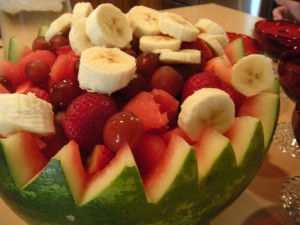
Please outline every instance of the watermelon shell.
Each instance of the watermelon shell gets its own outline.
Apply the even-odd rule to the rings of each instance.
[[[72,141],[65,146],[50,160],[45,162],[43,155],[30,150],[39,146],[33,136],[16,133],[7,138],[0,139],[0,195],[13,211],[29,224],[34,225],[64,225],[68,224],[85,225],[107,224],[116,225],[177,224],[206,224],[240,195],[254,177],[263,161],[273,136],[278,117],[279,105],[278,82],[267,92],[261,92],[258,96],[249,97],[242,106],[234,124],[225,134],[221,134],[210,128],[205,130],[195,146],[191,146],[180,136],[172,133],[166,153],[157,166],[146,176],[141,177],[130,148],[125,144],[105,168],[92,176],[87,176],[80,159],[80,154],[77,144]],[[30,143],[27,157],[20,157],[15,161],[13,155],[24,154],[24,142]],[[25,181],[18,171],[26,173],[28,176]],[[37,160],[41,160],[39,167],[33,163]]]

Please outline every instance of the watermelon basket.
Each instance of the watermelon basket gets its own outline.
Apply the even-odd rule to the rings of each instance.
[[[0,76],[10,80],[10,85],[4,82],[0,83],[0,147],[0,196],[5,202],[22,220],[31,225],[64,225],[68,224],[81,225],[181,225],[206,224],[237,199],[255,177],[268,152],[277,123],[279,111],[279,82],[276,75],[268,87],[251,96],[243,96],[239,106],[235,106],[232,124],[224,132],[220,132],[210,125],[204,127],[196,138],[191,138],[177,122],[184,102],[178,93],[174,94],[159,88],[140,90],[133,96],[124,100],[124,92],[105,90],[110,93],[92,91],[80,82],[85,53],[77,53],[71,42],[62,46],[45,49],[30,48],[14,37],[11,41],[9,49],[9,58],[0,62]],[[83,145],[81,136],[90,135],[90,131],[83,131],[77,138],[68,136],[68,127],[70,122],[66,123],[71,105],[80,98],[88,96],[95,102],[99,95],[106,101],[102,106],[109,104],[115,105],[105,122],[117,111],[127,111],[138,117],[142,122],[144,135],[154,136],[164,142],[164,152],[159,159],[150,169],[146,170],[135,150],[140,143],[133,146],[130,137],[135,136],[138,131],[129,129],[122,133],[127,139],[112,152],[106,145],[105,138],[99,138],[91,145]],[[233,44],[228,43],[222,55],[209,46],[203,34],[203,39],[195,41],[184,41],[186,47],[196,49],[203,52],[205,64],[189,66],[197,74],[204,72],[216,73],[221,82],[227,82],[227,90],[231,90],[228,84],[228,72],[239,59],[255,53],[250,51],[253,47],[243,43],[242,39]],[[72,101],[55,104],[51,92],[56,83],[67,79],[80,84],[80,92]],[[37,84],[28,76],[27,65],[36,60],[43,60],[50,68],[50,75],[47,82]],[[23,120],[22,114],[40,107],[46,111],[32,124],[28,123],[29,117]],[[49,30],[54,31],[51,27],[43,27],[38,33],[39,38],[46,40]],[[67,38],[71,28],[57,34]],[[85,117],[78,117],[76,127],[85,122]],[[82,114],[89,110],[89,106],[82,105]],[[150,151],[155,147],[148,143],[144,148]],[[104,151],[109,151],[111,155],[100,155]],[[92,133],[98,130],[90,124]],[[39,123],[45,123],[46,132]],[[205,88],[216,89],[206,84]],[[35,89],[46,91],[42,94]],[[223,61],[228,57],[231,61]]]

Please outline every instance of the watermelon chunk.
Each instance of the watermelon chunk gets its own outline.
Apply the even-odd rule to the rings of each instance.
[[[12,84],[15,89],[19,84],[20,84],[26,80],[26,77],[23,77],[21,73],[20,72],[18,65],[14,64],[11,62],[5,59],[4,59],[0,61],[0,76],[4,76],[8,78]]]
[[[72,219],[71,212],[75,212],[76,206],[74,203],[73,197],[70,191],[59,161],[53,159],[33,178],[21,189],[16,186],[13,175],[10,170],[4,152],[8,151],[4,145],[3,138],[0,142],[0,184],[1,198],[12,207],[19,217],[31,224],[69,224]],[[38,161],[33,162],[31,160],[29,166],[35,167]],[[19,170],[18,174],[23,174]],[[23,145],[18,147],[23,148]],[[22,151],[20,148],[18,151]],[[26,172],[29,169],[25,169]],[[29,218],[35,218],[33,220]],[[52,218],[56,217],[56,219]]]
[[[264,145],[263,140],[263,128],[260,120],[256,118],[248,116],[242,117],[237,117],[234,124],[231,127],[224,135],[229,139],[232,145],[236,156],[237,166],[242,167],[246,165],[251,165],[251,163],[261,160],[264,155],[263,147]]]
[[[261,120],[263,127],[264,133],[264,137],[265,149],[267,150],[270,144],[271,144],[271,140],[275,131],[277,118],[278,118],[279,108],[279,96],[276,94],[271,93],[267,92],[262,92],[257,95],[247,98],[243,103],[238,113],[239,118],[240,117],[245,116],[251,116]]]
[[[229,85],[231,85],[231,75],[232,65],[227,56],[224,53],[224,55],[216,57],[213,58],[208,61],[204,69],[205,71],[209,71],[215,73],[219,78],[222,81]]]
[[[155,89],[151,91],[152,96],[153,95],[154,100],[158,105],[159,103],[159,108],[161,112],[162,113],[166,112],[168,116],[169,120],[171,120],[175,118],[176,117],[179,105],[179,101],[177,100],[171,95],[167,92],[163,90],[159,89]]]
[[[76,80],[77,76],[75,70],[75,64],[79,57],[75,55],[76,54],[72,51],[69,51],[65,54],[60,54],[55,61],[55,62],[52,68],[51,69],[50,75],[51,79],[51,84],[54,84],[61,80],[66,79]]]
[[[246,55],[245,50],[244,42],[242,38],[238,38],[229,43],[225,49],[225,53],[227,56],[232,65],[234,65],[238,60]]]
[[[163,157],[155,167],[146,175],[143,178],[145,190],[149,202],[157,203],[162,200],[163,196],[168,194],[169,191],[172,191],[172,189],[176,189],[176,185],[180,186],[180,182],[176,179],[184,178],[192,180],[198,177],[196,171],[191,168],[187,169],[188,165],[184,165],[187,163],[193,167],[193,163],[185,161],[192,160],[196,160],[195,156],[195,152],[192,150],[191,146],[180,137],[173,134],[166,151]],[[183,175],[184,171],[183,168],[191,172],[189,175]],[[175,186],[171,187],[173,183]],[[193,183],[190,184],[193,185]]]
[[[226,168],[226,171],[232,170],[232,168],[236,167],[235,157],[229,139],[224,136],[212,128],[208,127],[202,131],[201,138],[195,146],[197,155],[198,169],[199,179],[204,179],[207,175],[212,169],[215,164],[218,164],[217,168],[221,171],[220,172]],[[223,174],[221,173],[215,173],[218,174]]]
[[[126,104],[123,108],[123,110],[132,112],[133,113],[138,116],[143,123],[145,131],[152,129],[155,129],[160,128],[167,125],[169,121],[168,116],[166,112],[161,113],[159,104],[155,101],[153,96],[151,93],[143,91],[138,94]]]
[[[37,50],[33,52],[22,58],[18,63],[20,71],[20,79],[22,79],[22,83],[27,80],[27,77],[25,71],[26,65],[30,62],[36,60],[40,60],[45,62],[51,67],[52,67],[55,61],[56,57],[56,55],[50,51],[46,50]]]
[[[83,166],[82,163],[79,148],[77,144],[73,141],[72,140],[67,144],[52,158],[60,161],[61,165],[69,187],[75,201],[77,205],[81,199],[81,196],[87,180],[87,176]]]
[[[33,136],[29,133],[25,132],[21,132],[9,136],[9,137],[2,139],[1,141],[4,148],[4,152],[7,162],[7,163],[17,187],[22,188],[36,175],[45,167],[48,161],[44,156],[41,151],[39,144],[38,139]]]

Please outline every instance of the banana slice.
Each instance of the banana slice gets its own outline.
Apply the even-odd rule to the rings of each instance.
[[[42,135],[50,134],[55,132],[53,116],[54,115],[51,104],[43,100],[38,98],[33,94],[27,94],[29,95],[15,93],[11,94],[0,94],[0,135],[5,137],[12,134],[17,132],[26,131]]]
[[[266,89],[271,85],[273,81],[275,76],[272,67],[272,60],[264,55],[256,54],[252,54],[242,58],[232,67],[231,78],[232,85],[240,92],[246,96],[253,96]]]
[[[180,40],[189,42],[194,41],[197,37],[199,33],[199,30],[192,24],[187,20],[181,16],[174,13],[166,12],[160,14],[160,18],[159,23],[160,31],[164,34],[166,34],[176,38]]]
[[[174,51],[162,50],[160,53],[160,54],[159,58],[161,62],[168,63],[173,64],[171,63],[188,64],[197,64],[201,62],[201,53],[199,50],[191,49],[185,49],[178,51]]]
[[[65,13],[63,14],[51,23],[48,29],[45,34],[45,39],[48,43],[53,36],[66,33],[70,30],[71,26],[72,14],[70,13]]]
[[[160,30],[158,21],[159,21],[160,14],[161,13],[156,10],[145,6],[139,5],[140,6],[135,6],[129,10],[127,14],[127,18],[133,31],[133,35],[139,38],[145,35],[150,35],[150,36],[154,35],[158,35],[161,33]]]
[[[72,14],[72,19],[71,24],[72,26],[80,20],[89,16],[93,10],[91,3],[87,2],[79,2],[74,5],[74,6]]]
[[[181,111],[178,117],[178,125],[193,141],[197,141],[201,132],[201,130],[207,126],[211,126],[212,127],[219,132],[222,133],[229,129],[234,122],[235,118],[235,107],[233,102],[229,95],[225,92],[219,89],[213,88],[202,88],[191,95],[185,100],[181,106]]]
[[[126,86],[135,77],[136,65],[135,58],[129,55],[122,51],[118,48],[110,48],[95,46],[85,50],[81,53],[81,57],[78,76],[78,80],[81,88],[91,92],[97,92],[110,95],[112,93]]]
[[[213,21],[207,18],[199,18],[195,25],[199,30],[202,33],[207,33],[213,36],[220,44],[224,49],[228,44],[229,42],[229,40],[228,36],[226,32],[220,25]]]
[[[142,52],[153,52],[160,49],[169,49],[175,51],[179,50],[182,42],[178,39],[168,36],[142,36],[140,39],[139,43],[139,47]]]
[[[113,5],[109,3],[105,3],[98,6],[88,17],[86,24],[86,32],[89,38],[94,45],[110,47],[117,47],[122,48],[128,45],[132,39],[132,30],[126,17],[122,12],[122,11]]]
[[[227,35],[226,36],[222,35],[215,35],[209,34],[211,35],[217,40],[224,50],[226,48],[229,43],[229,39]]]
[[[80,55],[82,51],[93,46],[85,31],[86,27],[86,22],[87,18],[82,18],[82,19],[78,21],[73,24],[71,29],[69,33],[69,39],[70,45],[74,52],[78,55]]]
[[[195,24],[195,25],[200,31],[201,32],[208,33],[214,35],[220,35],[227,36],[226,32],[220,25],[213,21],[207,18],[200,18]]]
[[[199,38],[206,42],[214,52],[216,56],[221,56],[225,54],[224,48],[222,46],[217,40],[214,36],[207,33],[200,33],[198,37]]]

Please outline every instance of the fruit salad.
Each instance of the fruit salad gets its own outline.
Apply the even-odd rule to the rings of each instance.
[[[272,61],[262,54],[255,41],[249,37],[226,32],[220,25],[207,18],[200,18],[194,25],[179,15],[169,12],[160,12],[144,6],[134,6],[126,15],[110,3],[102,4],[93,9],[90,3],[76,3],[72,13],[64,14],[52,22],[49,27],[41,27],[31,46],[26,46],[16,38],[11,39],[8,58],[0,62],[0,195],[11,208],[28,224],[51,225],[77,224],[82,225],[111,224],[205,224],[236,199],[248,185],[258,170],[268,150],[278,117],[279,97],[279,84],[272,68]]]

